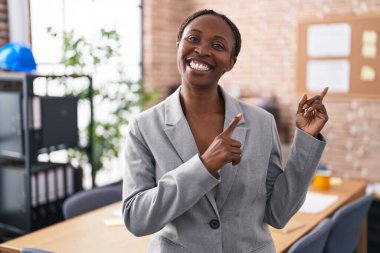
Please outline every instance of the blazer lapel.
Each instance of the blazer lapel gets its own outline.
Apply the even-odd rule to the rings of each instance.
[[[170,141],[183,162],[186,162],[196,154],[198,153],[197,147],[189,126],[185,118],[181,119],[176,125],[172,126],[167,126],[164,130]]]
[[[216,196],[216,201],[217,207],[220,212],[228,196],[237,174],[238,170],[239,164],[233,166],[232,163],[228,163],[222,168],[220,172],[221,182],[218,186]],[[243,112],[239,102],[223,91],[223,90],[220,86],[219,88],[224,97],[225,103],[225,115],[224,130],[228,127],[230,123],[233,119],[238,113]],[[248,128],[244,127],[245,123],[244,114],[243,117],[234,131],[231,137],[233,139],[240,141],[242,149],[242,155],[244,155],[244,149],[243,149]]]
[[[199,153],[193,136],[190,128],[182,110],[179,97],[180,88],[178,88],[167,100],[165,103],[165,122],[166,126],[164,130],[170,141],[183,162],[187,161],[196,154]]]

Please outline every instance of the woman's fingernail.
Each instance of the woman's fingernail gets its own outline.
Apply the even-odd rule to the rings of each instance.
[[[302,102],[306,95],[307,94],[303,94],[303,95],[299,101],[299,103]]]

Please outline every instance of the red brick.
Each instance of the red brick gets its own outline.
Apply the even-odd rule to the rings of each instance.
[[[180,77],[177,72],[175,40],[178,28],[184,18],[196,10],[210,8],[223,13],[230,17],[240,29],[242,36],[242,49],[234,69],[223,78],[223,84],[239,85],[242,91],[249,95],[255,95],[268,96],[273,94],[278,97],[281,108],[282,122],[289,124],[289,128],[294,131],[295,110],[300,95],[295,92],[295,58],[297,50],[296,39],[297,20],[300,18],[313,17],[342,16],[360,12],[380,13],[380,1],[369,0],[359,1],[357,5],[352,1],[342,1],[286,0],[282,1],[270,0],[260,0],[256,1],[244,0],[237,1],[215,0],[210,3],[200,0],[184,1],[156,0],[154,1],[143,1],[144,7],[144,82],[147,87],[156,87],[164,97],[167,93],[167,87],[174,84],[180,83]],[[380,99],[331,98],[327,96],[325,101],[330,115],[330,119],[323,132],[328,140],[328,151],[323,154],[322,161],[331,167],[337,175],[352,177],[364,177],[372,181],[380,181],[380,175],[377,170],[378,151],[380,147]],[[346,141],[351,141],[356,149],[364,145],[364,155],[358,156],[355,152],[346,148]],[[358,125],[359,131],[354,136],[350,131],[350,125]],[[347,121],[347,113],[354,113],[354,119],[351,123]],[[363,145],[364,136],[369,136],[369,144]],[[369,129],[365,131],[361,124],[366,121]],[[351,155],[353,162],[346,162],[346,155]],[[365,112],[363,116],[358,116],[361,107]],[[352,108],[352,103],[358,103],[358,108]],[[367,171],[367,176],[362,173],[363,168]],[[361,7],[364,3],[366,10]]]

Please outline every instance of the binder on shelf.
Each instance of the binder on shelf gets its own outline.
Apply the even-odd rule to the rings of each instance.
[[[77,110],[78,104],[78,98],[73,96],[57,97],[53,97],[47,96],[45,97],[40,97],[41,115],[41,129],[42,133],[41,140],[41,148],[56,147],[62,146],[66,147],[73,147],[78,146],[78,114]]]
[[[55,169],[57,168],[52,168],[54,169],[50,169],[47,171],[47,175],[48,181],[47,179],[48,191],[48,201],[51,203],[56,201],[57,200],[56,191]]]
[[[67,164],[66,167],[66,186],[67,196],[72,195],[74,192],[74,172],[73,167],[69,164]]]
[[[43,205],[47,203],[47,199],[46,184],[46,178],[45,171],[42,171],[37,173],[37,179],[38,197],[38,205]]]
[[[37,205],[37,185],[36,180],[37,182],[37,176],[34,174],[32,174],[31,177],[31,203],[32,207],[36,207]]]
[[[32,111],[31,115],[32,115],[31,119],[32,121],[30,125],[31,125],[34,130],[38,130],[41,129],[42,124],[41,115],[41,100],[39,96],[33,96],[32,103]]]
[[[65,186],[64,171],[64,167],[62,166],[60,166],[56,168],[57,186],[57,196],[59,199],[63,199],[64,198],[66,193],[65,192]]]

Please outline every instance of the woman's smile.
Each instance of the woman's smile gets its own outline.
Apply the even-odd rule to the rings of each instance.
[[[186,59],[187,66],[194,70],[202,72],[207,72],[211,71],[213,67],[209,64],[203,61],[198,60],[194,59],[188,59],[187,61]]]

